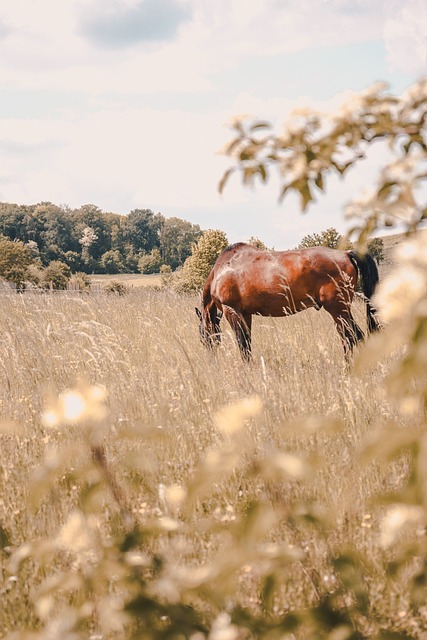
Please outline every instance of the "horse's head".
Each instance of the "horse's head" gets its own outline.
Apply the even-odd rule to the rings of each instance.
[[[222,313],[217,313],[215,308],[214,318],[212,321],[211,315],[204,310],[202,313],[196,306],[195,310],[199,321],[199,333],[201,342],[207,347],[211,347],[221,342],[219,322],[222,316]]]

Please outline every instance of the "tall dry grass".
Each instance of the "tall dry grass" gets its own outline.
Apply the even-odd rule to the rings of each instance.
[[[73,444],[81,438],[77,426],[50,429],[41,419],[48,403],[66,390],[100,384],[108,391],[108,433],[105,438],[107,458],[131,515],[140,523],[171,514],[164,493],[166,487],[186,485],[203,466],[206,456],[227,439],[214,418],[224,407],[249,397],[259,396],[263,407],[256,417],[246,420],[244,430],[250,438],[250,446],[242,449],[241,460],[200,494],[192,518],[212,517],[219,522],[231,522],[257,502],[276,508],[284,515],[263,533],[263,541],[301,550],[302,557],[284,568],[271,605],[273,613],[280,614],[298,607],[312,606],[333,588],[337,580],[329,560],[335,550],[350,546],[370,560],[365,573],[377,622],[423,636],[423,616],[409,613],[405,574],[389,580],[382,571],[389,554],[379,544],[379,516],[382,507],[373,501],[378,493],[399,488],[408,469],[404,457],[397,462],[362,465],[358,457],[360,443],[379,421],[395,420],[404,428],[408,425],[386,398],[382,381],[389,365],[384,362],[356,374],[345,362],[333,321],[326,312],[310,310],[287,319],[255,318],[253,332],[254,358],[251,364],[243,363],[228,326],[223,323],[223,344],[214,352],[206,351],[198,339],[197,319],[193,310],[198,298],[142,289],[123,296],[93,295],[2,295],[0,319],[0,404],[1,408],[0,521],[6,542],[1,557],[0,638],[17,629],[39,629],[43,615],[33,607],[34,593],[46,577],[46,567],[30,560],[19,574],[11,572],[9,555],[22,543],[53,537],[82,500],[73,471],[58,474],[52,487],[48,461],[58,445],[68,444],[72,460]],[[208,529],[191,532],[191,526],[179,541],[158,540],[159,547],[174,565],[199,566],[222,552],[227,553],[227,539]],[[261,607],[257,567],[248,563],[240,573],[234,598],[251,611]],[[296,504],[301,511],[315,503],[331,525],[321,532],[308,521],[303,527],[285,516]],[[276,474],[263,468],[263,460],[277,453],[299,456],[285,458],[285,474]],[[117,507],[112,499],[101,504],[105,526],[114,528]],[[43,485],[40,464],[48,478],[41,504],[34,500],[34,483]],[[364,325],[364,308],[360,304],[355,311],[359,324]],[[300,473],[305,462],[313,472]],[[55,558],[58,566],[68,561]],[[111,632],[111,637],[122,637],[119,632]]]

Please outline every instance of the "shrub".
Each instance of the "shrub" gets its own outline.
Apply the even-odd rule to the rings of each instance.
[[[109,294],[115,294],[120,295],[120,296],[125,294],[128,293],[128,288],[126,284],[118,281],[117,280],[113,280],[109,282],[104,286],[104,291]]]
[[[192,253],[186,260],[182,269],[177,275],[175,282],[175,286],[178,290],[185,291],[196,290],[202,288],[205,281],[217,259],[220,254],[228,245],[228,241],[225,232],[218,230],[207,230],[200,238],[196,245],[193,246]]]
[[[163,263],[162,258],[160,252],[158,248],[154,248],[151,252],[147,254],[143,254],[140,258],[138,262],[138,267],[140,272],[144,274],[150,274],[159,273],[161,267]]]
[[[59,261],[52,261],[42,272],[40,283],[41,287],[62,290],[67,288],[68,283],[71,278],[71,268],[66,264]]]
[[[30,265],[35,264],[30,248],[21,241],[12,241],[2,236],[0,238],[0,277],[15,284],[19,289],[23,286],[26,280],[32,279],[29,269]]]
[[[91,281],[88,275],[83,272],[78,272],[73,274],[70,279],[68,283],[68,288],[72,290],[87,291],[89,290],[91,285]]]
[[[115,274],[123,272],[124,268],[122,257],[118,250],[109,250],[102,255],[100,260],[101,266],[107,274]]]

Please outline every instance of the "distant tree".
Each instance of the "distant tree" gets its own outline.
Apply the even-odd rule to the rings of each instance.
[[[149,274],[158,273],[163,263],[161,254],[159,248],[153,248],[149,254],[143,254],[140,258],[138,262],[139,271],[144,274]]]
[[[162,221],[162,217],[157,216],[149,209],[135,209],[128,214],[123,220],[122,230],[124,242],[132,246],[135,252],[138,253],[142,251],[146,253],[150,252],[153,248],[159,246],[159,239],[160,229]]]
[[[52,261],[43,271],[40,283],[43,287],[48,288],[53,287],[51,288],[62,290],[66,289],[71,276],[71,268],[66,264],[59,261]]]
[[[139,273],[138,263],[141,252],[136,252],[132,244],[127,243],[124,248],[123,257],[124,267],[124,271],[128,273]]]
[[[95,259],[93,258],[91,249],[98,239],[98,237],[95,231],[92,227],[87,226],[83,228],[81,238],[78,240],[82,247],[82,260],[88,270],[93,270]]]
[[[257,237],[253,236],[251,236],[248,241],[248,244],[250,244],[258,248],[266,250],[269,248]]]
[[[367,249],[370,254],[376,261],[378,265],[384,260],[384,241],[380,238],[374,238],[369,240],[367,244]]]
[[[203,285],[209,273],[218,257],[228,244],[227,236],[223,231],[217,230],[207,230],[200,238],[196,245],[193,246],[192,254],[187,259],[176,281],[176,288],[180,290],[189,290],[200,289]]]
[[[170,265],[174,270],[183,265],[186,259],[191,255],[192,247],[198,240],[202,234],[200,227],[185,220],[175,217],[164,219],[164,222],[160,230],[160,250],[163,263]]]
[[[0,234],[11,240],[20,240],[24,242],[34,238],[28,235],[27,224],[31,215],[33,208],[29,206],[21,205],[10,203],[0,203]]]
[[[81,271],[83,267],[82,257],[81,253],[74,251],[68,251],[63,254],[63,259],[62,261],[66,263],[70,267],[73,272]]]
[[[55,205],[49,202],[44,202],[35,206],[32,216],[33,220],[37,225],[38,233],[31,235],[32,239],[37,241],[40,250],[41,258],[44,264],[48,264],[51,260],[61,259],[62,262],[67,251],[79,251],[78,237],[75,232],[72,215],[69,209]]]
[[[26,244],[26,245],[30,251],[31,256],[34,260],[38,260],[40,257],[40,251],[37,242],[33,241],[34,240],[29,240]]]
[[[125,245],[126,243],[124,233],[124,222],[125,216],[117,214],[107,214],[110,220],[111,238],[111,248],[119,251],[124,257]]]
[[[98,270],[101,256],[107,251],[111,249],[111,218],[96,206],[91,204],[87,204],[74,211],[72,215],[78,240],[82,247],[83,261],[86,265],[86,270]],[[85,245],[81,243],[87,229],[91,229],[93,234],[90,243]]]
[[[101,257],[100,262],[103,271],[108,274],[115,274],[120,273],[124,271],[124,266],[122,256],[120,252],[116,248],[116,250],[111,249],[103,254]]]
[[[297,248],[306,248],[316,246],[324,246],[336,249],[340,245],[341,236],[335,228],[331,227],[326,230],[319,233],[315,233],[307,235],[302,239]]]
[[[26,280],[31,279],[29,268],[34,262],[30,248],[20,240],[12,241],[0,235],[0,277],[15,284],[18,288],[22,287]]]

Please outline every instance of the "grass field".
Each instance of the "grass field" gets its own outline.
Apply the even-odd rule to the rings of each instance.
[[[236,602],[254,614],[266,608],[261,576],[274,555],[277,579],[269,601],[270,617],[316,605],[336,584],[337,578],[330,560],[336,551],[349,548],[365,558],[370,618],[359,623],[373,633],[382,628],[400,630],[420,639],[427,636],[427,617],[423,609],[410,613],[406,574],[385,578],[384,567],[391,554],[379,544],[382,506],[375,503],[376,494],[401,487],[407,472],[406,460],[362,465],[358,456],[361,442],[379,422],[395,421],[403,429],[411,424],[387,399],[383,380],[390,363],[383,362],[356,375],[344,362],[341,345],[329,315],[311,310],[287,319],[254,318],[254,363],[242,363],[231,333],[225,325],[223,345],[213,354],[200,345],[194,308],[197,298],[137,286],[125,296],[31,296],[3,295],[0,319],[0,389],[2,458],[0,468],[0,521],[4,550],[1,554],[0,638],[20,629],[40,630],[40,637],[56,637],[59,618],[64,622],[82,584],[96,592],[96,580],[74,556],[88,551],[70,543],[68,550],[52,557],[39,545],[28,563],[10,565],[10,557],[24,543],[47,539],[56,548],[72,513],[90,513],[85,523],[104,532],[103,554],[117,527],[117,506],[107,495],[88,492],[87,486],[97,486],[90,463],[93,433],[70,423],[52,429],[42,419],[43,412],[66,389],[88,390],[92,384],[106,389],[107,416],[102,419],[101,441],[130,518],[147,528],[156,519],[176,517],[183,527],[178,536],[166,531],[149,544],[174,569],[155,587],[165,601],[176,601],[178,584],[200,567],[223,567],[208,583],[217,593],[205,606],[206,587],[194,588],[188,601],[204,610],[205,619],[214,619],[223,608]],[[88,627],[75,635],[69,629],[60,637],[126,638],[118,613],[111,623],[112,571],[110,567],[108,585],[98,596],[97,616],[90,610]],[[196,477],[200,484],[191,513],[177,513],[164,496],[169,487],[189,487]],[[234,528],[256,503],[263,510],[253,558],[241,540],[246,530]],[[322,530],[300,516],[305,509],[322,515]],[[225,417],[233,427],[222,429],[218,413],[237,404]],[[357,305],[356,315],[363,326],[365,309]],[[225,565],[236,563],[234,572],[227,573]],[[280,564],[270,546],[280,550]],[[59,580],[64,571],[68,581],[64,586]],[[48,577],[50,588],[40,587]],[[80,587],[68,587],[73,578]],[[248,406],[238,404],[251,397]]]
[[[118,282],[125,285],[129,288],[144,287],[160,287],[162,283],[160,274],[147,275],[143,274],[118,274],[110,275],[98,274],[90,276],[91,284],[97,286],[98,284],[101,288],[112,281]]]

